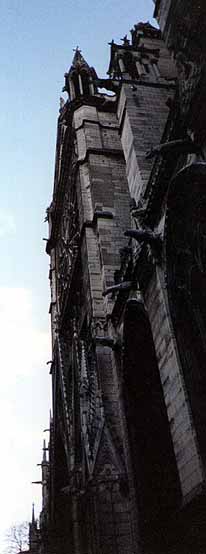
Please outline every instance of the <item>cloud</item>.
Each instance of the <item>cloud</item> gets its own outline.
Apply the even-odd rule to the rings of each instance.
[[[12,288],[0,287],[0,326],[1,348],[1,364],[4,369],[2,377],[7,383],[13,382],[16,377],[22,375],[31,375],[40,365],[45,364],[48,358],[48,353],[50,349],[50,340],[48,331],[40,331],[34,326],[33,305],[33,298],[30,290],[22,288]]]
[[[16,227],[13,215],[9,213],[1,212],[0,210],[0,238],[2,238],[8,235],[14,234],[16,231]]]
[[[1,348],[1,376],[0,399],[0,426],[1,442],[0,473],[1,502],[3,509],[0,525],[0,545],[4,548],[3,539],[6,529],[16,522],[24,521],[30,517],[32,501],[40,508],[41,487],[31,484],[31,480],[40,480],[41,476],[40,471],[35,465],[41,461],[42,453],[43,428],[48,427],[50,400],[50,378],[46,360],[51,359],[49,330],[39,330],[36,321],[36,314],[34,308],[34,297],[31,290],[19,288],[0,287],[0,326]]]

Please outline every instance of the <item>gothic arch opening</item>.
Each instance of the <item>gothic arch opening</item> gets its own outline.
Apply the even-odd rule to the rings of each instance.
[[[82,82],[83,94],[85,95],[89,95],[90,93],[89,80],[89,76],[87,72],[88,71],[82,70],[80,74]]]
[[[204,460],[206,460],[206,412],[205,408],[206,400],[206,301],[206,163],[197,163],[186,167],[180,171],[172,181],[168,195],[167,208],[166,246],[167,281],[169,305],[186,387],[190,401],[193,418],[199,442],[200,450]]]
[[[135,60],[132,53],[128,51],[127,50],[124,54],[123,58],[126,70],[128,72],[132,79],[137,79],[139,75],[138,74],[135,62]]]
[[[79,80],[78,74],[76,71],[72,73],[72,81],[74,86],[75,92],[75,97],[79,96],[81,94]]]
[[[127,304],[124,323],[124,395],[132,464],[133,468],[137,502],[139,514],[140,532],[143,543],[150,543],[158,546],[168,538],[169,520],[179,502],[179,483],[167,416],[156,357],[149,320],[143,304],[135,299],[130,299]]]

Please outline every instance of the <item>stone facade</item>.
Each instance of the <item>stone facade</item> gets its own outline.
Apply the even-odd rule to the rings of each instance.
[[[203,98],[204,58],[191,55],[190,35],[177,43],[177,9],[187,4],[157,0],[155,12],[164,34],[147,23],[138,23],[131,32],[131,43],[125,35],[121,46],[112,41],[108,79],[99,79],[77,48],[70,70],[65,75],[65,89],[69,97],[67,102],[61,102],[58,126],[53,200],[47,211],[49,230],[47,252],[50,256],[52,360],[53,413],[50,432],[49,460],[44,467],[46,487],[41,523],[44,534],[42,553],[58,552],[76,554],[128,554],[143,553],[194,554],[206,552],[205,521],[205,452],[206,422],[204,406],[206,394],[205,364],[206,360],[205,339],[206,312],[205,285],[205,181],[206,177]],[[101,93],[102,88],[110,90],[109,94]]]

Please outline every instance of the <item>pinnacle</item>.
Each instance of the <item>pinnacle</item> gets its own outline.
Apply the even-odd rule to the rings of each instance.
[[[32,504],[32,524],[36,523],[35,522],[35,506],[33,502]]]
[[[80,50],[78,46],[72,50],[75,52],[74,55],[72,63],[72,68],[79,68],[83,66],[89,68],[89,67],[87,63],[82,54],[81,49]]]

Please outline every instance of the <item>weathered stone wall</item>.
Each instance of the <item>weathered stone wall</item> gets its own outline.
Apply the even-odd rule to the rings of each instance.
[[[137,203],[144,192],[151,172],[153,161],[146,159],[146,154],[154,146],[159,145],[163,133],[169,112],[166,102],[171,91],[166,88],[160,88],[149,86],[137,86],[137,90],[133,91],[131,85],[123,85],[120,96],[118,107],[118,116],[121,128],[121,140],[126,162],[126,170],[131,197],[135,199]]]
[[[183,375],[180,359],[172,325],[164,277],[164,259],[156,267],[151,278],[147,276],[143,287],[145,304],[150,322],[167,413],[178,473],[181,490],[181,499],[175,509],[180,510],[180,504],[187,505],[203,490],[205,477],[190,403]],[[122,85],[117,112],[120,125],[120,134],[126,162],[126,170],[130,194],[137,204],[141,199],[145,207],[147,199],[145,193],[150,177],[154,161],[146,160],[146,152],[161,142],[162,137],[169,114],[169,109],[167,103],[168,98],[173,99],[175,91],[166,81],[174,78],[176,74],[173,64],[168,64],[169,54],[165,49],[166,54],[158,63],[158,68],[161,68],[162,76],[155,85],[150,76],[146,76],[145,83],[134,85],[127,83]],[[162,205],[160,201],[159,226],[159,231],[163,233],[166,196]],[[158,41],[142,38],[146,47],[153,46],[157,47]],[[133,251],[137,257],[137,272],[142,270],[139,266],[136,243],[133,247]],[[144,227],[144,217],[137,222]],[[176,162],[174,157],[174,172]]]
[[[164,276],[161,270],[157,268],[146,291],[145,300],[152,331],[160,373],[161,379],[171,432],[178,470],[182,493],[183,502],[189,501],[196,493],[203,483],[204,475],[202,464],[199,454],[197,439],[192,417],[191,410],[183,377],[176,343],[172,327],[166,295],[166,289],[164,283]]]
[[[103,317],[110,309],[108,300],[103,301],[102,294],[103,290],[114,283],[114,271],[120,267],[120,256],[119,251],[126,243],[123,231],[128,227],[130,219],[129,214],[129,198],[128,187],[125,172],[125,165],[118,130],[118,123],[116,117],[113,113],[98,112],[95,107],[83,106],[74,112],[74,125],[76,130],[79,173],[79,183],[78,196],[80,219],[80,228],[84,225],[93,222],[93,226],[85,230],[87,257],[86,265],[90,275],[90,288],[95,317]],[[104,212],[109,212],[108,216],[104,217]],[[99,215],[95,218],[96,209]],[[96,312],[97,304],[99,307]]]
[[[162,32],[164,33],[166,25],[169,12],[172,2],[172,0],[157,0],[156,2],[155,13],[156,14],[154,14],[160,26]]]
[[[79,166],[77,184],[81,239],[82,285],[85,302],[82,308],[81,322],[85,320],[92,325],[94,341],[96,339],[96,352],[98,379],[102,395],[105,422],[97,454],[92,482],[87,494],[90,508],[87,524],[87,534],[94,552],[104,554],[125,554],[138,552],[138,534],[135,516],[134,491],[132,487],[131,467],[129,466],[128,455],[124,458],[125,445],[127,441],[127,431],[123,419],[119,360],[117,360],[112,347],[103,342],[109,337],[113,339],[111,329],[108,325],[108,318],[115,303],[111,296],[103,298],[102,293],[108,287],[114,284],[114,272],[120,268],[120,249],[128,243],[123,233],[130,225],[129,193],[125,170],[125,163],[119,133],[119,125],[115,114],[102,111],[92,106],[82,106],[75,111],[73,122],[76,133],[76,146]]]

